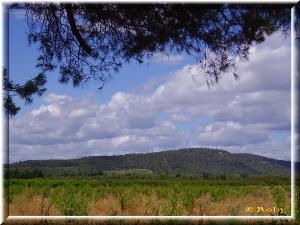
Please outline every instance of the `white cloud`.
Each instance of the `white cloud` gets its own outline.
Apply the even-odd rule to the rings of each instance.
[[[268,140],[268,135],[267,130],[265,126],[261,124],[256,124],[242,125],[238,123],[230,121],[228,122],[217,122],[201,127],[197,131],[198,135],[197,139],[199,144],[210,146],[212,145],[221,146],[237,146],[242,147],[250,143],[254,144],[262,142]]]
[[[10,9],[11,14],[17,19],[21,20],[25,20],[26,12],[25,10],[21,9]]]
[[[52,115],[54,117],[58,117],[60,114],[60,110],[57,106],[51,105],[45,106],[43,105],[37,109],[32,110],[31,113],[33,116],[37,116],[41,114],[48,113]]]
[[[288,150],[287,140],[273,138],[271,132],[284,132],[289,136],[290,118],[290,47],[288,40],[283,40],[278,33],[268,39],[264,44],[253,48],[248,61],[237,61],[240,80],[236,82],[231,74],[225,74],[218,84],[209,89],[201,76],[193,76],[197,71],[197,66],[189,65],[160,81],[144,92],[136,93],[116,92],[107,103],[101,104],[90,98],[78,99],[64,95],[50,94],[44,98],[44,104],[28,113],[14,118],[11,122],[11,158],[14,160],[40,158],[72,158],[84,155],[108,155],[132,152],[142,152],[187,147],[195,145],[208,146],[220,146],[238,152],[252,152],[287,159],[288,154],[280,155],[284,145]]]
[[[290,136],[287,136],[287,137],[281,140],[274,140],[270,139],[270,140],[259,143],[255,143],[255,144],[250,143],[246,145],[241,147],[237,146],[218,146],[219,148],[223,148],[228,150],[234,153],[249,153],[256,154],[272,158],[274,158],[286,160],[290,160],[291,158],[291,143]]]
[[[45,102],[49,103],[53,103],[62,104],[72,101],[73,99],[72,97],[63,95],[53,94],[54,93],[50,94],[44,98]]]
[[[184,56],[182,55],[167,55],[160,53],[156,53],[156,55],[155,53],[151,59],[152,62],[164,64],[176,64],[184,60]]]

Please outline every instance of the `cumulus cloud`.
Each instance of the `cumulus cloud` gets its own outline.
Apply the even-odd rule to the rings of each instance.
[[[267,130],[265,126],[261,124],[254,124],[242,125],[238,123],[230,121],[228,122],[216,122],[200,128],[198,128],[198,143],[210,146],[210,145],[225,146],[239,146],[241,147],[251,143],[253,144],[262,142],[268,139],[268,135]]]
[[[160,53],[156,53],[156,55],[155,53],[151,59],[151,61],[155,63],[168,64],[176,64],[184,60],[184,56],[182,55],[167,55]]]
[[[25,10],[21,9],[10,9],[10,11],[15,18],[21,20],[25,20],[26,12]]]
[[[290,160],[291,154],[291,137],[287,135],[285,138],[277,140],[275,139],[269,139],[269,140],[257,143],[249,143],[241,147],[237,146],[218,146],[218,148],[223,148],[228,150],[234,153],[249,153],[261,155],[272,158],[274,158],[286,160]]]
[[[263,44],[251,49],[249,61],[237,61],[238,71],[240,78],[237,82],[230,73],[224,74],[220,82],[211,88],[207,87],[202,75],[198,70],[197,65],[188,65],[159,81],[146,84],[147,88],[137,93],[116,92],[108,102],[99,104],[96,100],[89,97],[75,98],[71,96],[51,94],[45,97],[43,104],[26,114],[21,115],[11,120],[10,157],[13,161],[38,158],[73,158],[85,155],[107,155],[122,154],[132,152],[146,152],[194,146],[218,146],[236,152],[246,152],[259,154],[277,158],[288,159],[290,146],[288,141],[290,125],[290,85],[291,81],[290,70],[290,44],[288,39],[283,40],[280,34],[274,34]],[[271,134],[275,133],[285,133],[284,138],[277,138]]]

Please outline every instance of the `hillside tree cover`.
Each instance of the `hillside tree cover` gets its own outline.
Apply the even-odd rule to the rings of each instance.
[[[99,176],[100,171],[117,171],[137,169],[143,169],[143,174],[147,171],[152,172],[157,175],[178,175],[191,176],[207,178],[212,177],[220,177],[228,175],[246,176],[261,175],[266,175],[289,176],[290,172],[290,162],[277,160],[256,155],[250,154],[232,154],[227,151],[203,148],[192,148],[188,149],[184,149],[142,154],[131,154],[115,156],[103,156],[85,157],[77,159],[63,160],[31,160],[10,164],[9,168],[23,169],[28,168],[42,169],[44,173],[50,175],[61,174],[62,171],[72,173],[78,177],[79,173],[73,173],[79,169],[81,174],[86,174]]]
[[[111,77],[123,64],[133,62],[141,63],[150,58],[156,53],[170,54],[187,54],[193,56],[195,60],[205,77],[208,86],[215,84],[224,72],[231,72],[235,78],[239,78],[235,70],[235,58],[247,59],[250,47],[264,41],[266,37],[279,30],[285,34],[289,31],[290,19],[290,5],[261,5],[233,4],[212,5],[172,4],[71,4],[58,3],[32,4],[17,4],[11,5],[11,10],[24,10],[27,27],[29,43],[36,45],[39,50],[39,56],[35,64],[40,70],[39,74],[30,79],[24,84],[17,84],[7,76],[10,71],[5,71],[4,82],[5,97],[4,101],[6,113],[11,116],[16,115],[21,108],[14,103],[13,98],[18,97],[25,100],[25,103],[31,103],[34,95],[41,95],[47,91],[45,87],[48,71],[58,70],[59,76],[58,81],[63,84],[71,82],[75,88],[89,81],[97,82],[100,90]]]

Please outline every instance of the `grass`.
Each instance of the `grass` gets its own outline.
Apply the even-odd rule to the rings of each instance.
[[[254,210],[253,212],[247,212],[245,207],[279,207],[284,208],[286,215],[290,214],[290,188],[289,183],[285,179],[265,178],[252,177],[245,179],[230,179],[226,180],[214,179],[160,179],[156,178],[136,179],[123,178],[79,179],[44,179],[40,178],[32,179],[15,179],[5,180],[5,186],[9,191],[6,197],[9,205],[10,215],[125,215],[149,215],[147,216],[168,215],[253,215],[277,215],[273,212],[258,213]]]

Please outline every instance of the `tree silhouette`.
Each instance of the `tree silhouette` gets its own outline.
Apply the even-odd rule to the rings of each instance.
[[[48,3],[46,4],[18,4],[11,7],[26,11],[26,20],[28,27],[28,38],[29,42],[38,46],[40,53],[36,66],[41,69],[45,81],[47,72],[55,69],[59,71],[59,83],[65,83],[72,82],[74,87],[81,85],[90,80],[97,81],[101,90],[110,78],[113,72],[117,72],[123,64],[134,61],[142,63],[158,52],[166,54],[180,54],[184,53],[192,55],[206,79],[207,85],[211,85],[218,81],[222,73],[231,72],[235,77],[239,76],[235,73],[235,57],[247,59],[250,47],[265,40],[266,36],[280,30],[285,33],[289,30],[290,18],[290,5],[248,5],[244,4],[234,5],[227,4],[217,5],[173,4],[61,4]],[[6,107],[8,114],[13,115],[18,111],[18,107],[12,107],[12,111]],[[13,104],[12,99],[8,98],[9,104]],[[39,88],[35,88],[37,93],[42,94],[43,92],[38,92]],[[34,90],[30,94],[35,94]]]
[[[10,81],[6,69],[4,69],[3,74],[4,79],[3,86],[4,91],[5,89],[4,96],[4,108],[7,114],[11,116],[15,116],[20,109],[15,103],[14,103],[12,98],[15,96],[19,96],[22,99],[24,99],[26,104],[28,104],[32,103],[33,99],[33,95],[37,94],[35,95],[41,96],[46,90],[47,89],[43,87],[46,82],[46,78],[44,74],[42,73],[39,74],[34,78],[28,81],[21,85],[19,84],[15,84],[11,79]]]

